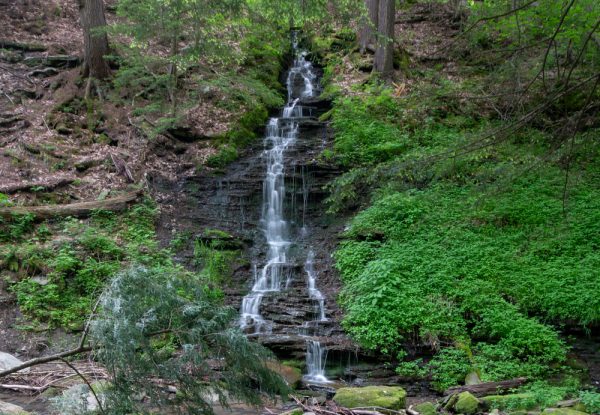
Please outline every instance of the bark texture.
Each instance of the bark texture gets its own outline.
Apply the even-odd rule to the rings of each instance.
[[[378,24],[379,4],[380,0],[366,0],[367,15],[363,17],[359,34],[359,39],[360,53],[365,53],[369,49],[369,45],[375,44],[375,31],[377,28]]]
[[[383,77],[388,77],[392,75],[393,71],[394,34],[395,14],[395,0],[379,0],[379,4],[377,32],[377,49],[375,55],[374,67],[377,72],[381,73]]]
[[[108,41],[106,33],[98,33],[98,29],[105,27],[106,23],[103,0],[78,0],[81,23],[83,29],[84,43],[84,76],[90,76],[97,79],[103,79],[109,76],[110,70],[104,56],[108,55],[109,51]]]

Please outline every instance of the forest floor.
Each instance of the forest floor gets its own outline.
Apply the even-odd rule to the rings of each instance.
[[[154,170],[171,177],[181,177],[192,173],[216,152],[210,141],[182,142],[165,134],[149,140],[143,129],[153,120],[132,115],[136,104],[116,103],[104,96],[99,110],[85,109],[83,98],[86,86],[79,78],[82,47],[78,11],[74,2],[65,0],[46,1],[18,1],[2,7],[5,18],[0,29],[0,41],[4,46],[0,51],[0,177],[0,193],[9,193],[12,201],[24,204],[61,203],[94,199],[118,193],[133,184],[143,184],[146,173]],[[226,132],[236,115],[214,105],[208,100],[204,100],[184,114],[187,123],[211,136]],[[109,0],[107,10],[107,20],[112,22],[118,19]],[[10,193],[5,190],[17,186],[26,186]],[[19,50],[18,44],[24,45],[31,50]]]

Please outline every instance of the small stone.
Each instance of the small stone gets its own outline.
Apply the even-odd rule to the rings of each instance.
[[[480,402],[478,399],[469,392],[461,392],[458,397],[454,405],[454,409],[456,413],[463,414],[473,414],[477,413]]]

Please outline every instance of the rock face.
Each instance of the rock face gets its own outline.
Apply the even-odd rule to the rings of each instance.
[[[339,405],[347,408],[370,407],[378,407],[395,410],[400,410],[405,408],[406,404],[406,394],[405,390],[399,387],[383,386],[369,386],[361,388],[342,388],[338,389],[334,397],[334,401]]]
[[[330,165],[319,161],[319,155],[332,138],[328,124],[317,121],[318,116],[326,111],[327,104],[311,97],[310,102],[299,101],[297,105],[302,107],[302,116],[297,118],[299,133],[297,139],[285,152],[285,191],[284,208],[291,236],[296,235],[290,253],[294,258],[285,267],[286,288],[279,291],[265,293],[260,306],[261,315],[270,322],[270,330],[256,335],[250,327],[247,334],[275,352],[281,359],[304,359],[307,349],[305,334],[316,335],[332,360],[342,353],[354,356],[359,348],[344,335],[339,323],[341,314],[335,302],[340,283],[330,255],[336,243],[332,238],[342,227],[343,223],[324,214],[325,208],[322,203],[327,194],[323,187],[340,173]],[[242,249],[245,260],[235,271],[231,282],[225,290],[227,303],[240,310],[243,297],[250,291],[253,283],[253,267],[260,269],[265,263],[266,242],[261,223],[261,209],[265,174],[264,145],[260,138],[235,162],[231,164],[223,175],[203,174],[186,178],[182,182],[174,183],[158,175],[150,178],[154,192],[160,194],[162,216],[158,228],[159,237],[167,242],[175,232],[186,232],[197,236],[198,242],[207,243],[206,234],[227,234],[228,241],[236,242],[236,246],[227,245],[227,249]],[[325,315],[328,321],[321,321],[313,327],[310,323],[319,313],[318,300],[311,298],[307,285],[307,276],[304,263],[310,248],[314,250],[314,261],[318,287],[325,297]],[[193,249],[180,253],[180,261],[193,266]]]

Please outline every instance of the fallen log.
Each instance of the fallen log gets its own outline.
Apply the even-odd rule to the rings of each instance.
[[[20,43],[8,40],[0,39],[0,48],[7,49],[19,50],[25,52],[42,52],[47,50],[46,46],[39,44],[30,43],[32,44]]]
[[[89,216],[93,211],[98,210],[120,211],[125,209],[132,203],[138,199],[142,192],[142,190],[131,192],[124,195],[104,200],[81,202],[63,205],[31,206],[0,208],[0,217],[9,218],[15,215],[33,214],[38,219],[46,219],[54,217],[62,217],[67,216],[82,217]]]
[[[521,386],[527,382],[527,378],[522,377],[513,379],[495,382],[485,382],[480,384],[451,387],[444,392],[445,395],[452,395],[466,391],[476,396],[483,396],[503,392]]]
[[[64,186],[70,184],[77,179],[76,177],[70,176],[59,176],[57,177],[51,177],[45,180],[29,181],[0,185],[0,193],[10,194],[25,190],[30,190],[38,188],[42,188],[45,190],[52,190],[58,187]]]

